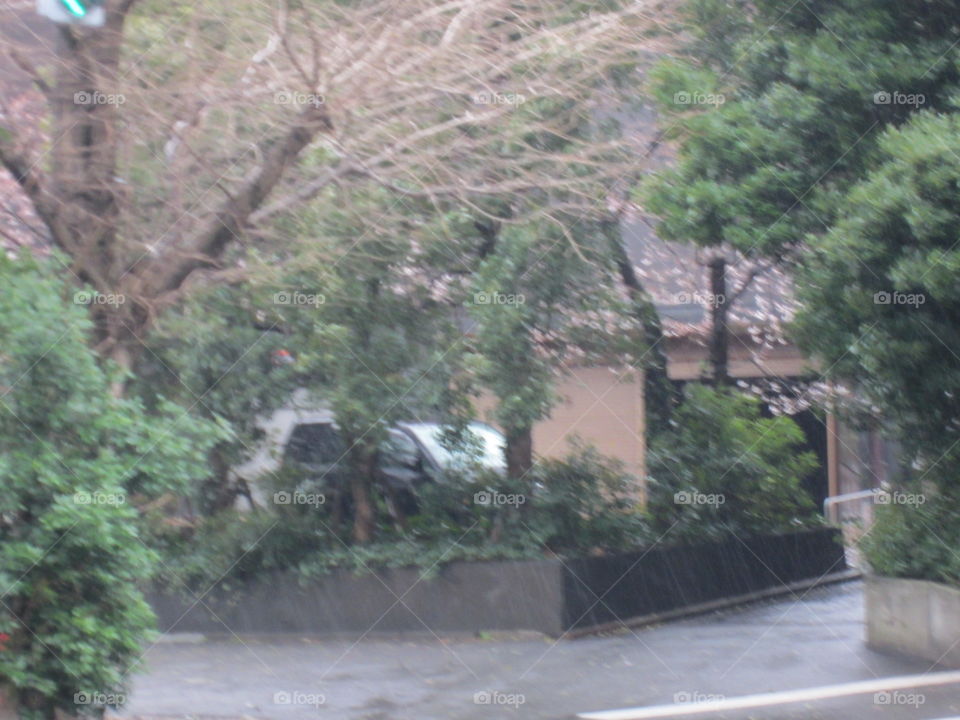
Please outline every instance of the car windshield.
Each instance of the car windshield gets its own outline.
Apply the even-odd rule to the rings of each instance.
[[[503,470],[505,466],[504,449],[505,442],[502,434],[490,426],[480,423],[470,423],[462,445],[452,450],[443,444],[445,426],[429,423],[408,425],[409,429],[414,433],[428,452],[442,468],[448,470],[472,463],[477,463],[483,467],[499,470]]]
[[[321,465],[328,465],[338,462],[344,453],[345,447],[335,427],[330,423],[310,423],[298,425],[294,430],[287,445],[285,456],[286,461],[308,466]]]

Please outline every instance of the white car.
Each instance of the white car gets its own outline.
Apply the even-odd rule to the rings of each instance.
[[[293,466],[310,475],[318,487],[340,488],[345,481],[347,449],[338,430],[333,412],[308,403],[305,394],[297,393],[288,406],[278,410],[261,424],[265,437],[250,459],[233,469],[234,477],[244,479],[255,503],[264,504],[267,491],[262,479]],[[488,469],[502,475],[506,470],[504,436],[493,427],[479,422],[470,422],[464,449],[449,449],[443,441],[444,427],[438,423],[408,422],[389,428],[387,442],[379,449],[378,468],[382,479],[395,493],[411,498],[422,483],[442,481],[446,473],[455,473],[461,476]]]

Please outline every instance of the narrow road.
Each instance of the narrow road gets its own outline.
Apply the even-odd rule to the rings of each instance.
[[[495,720],[505,718],[565,720],[580,712],[706,700],[928,672],[929,664],[894,659],[868,650],[863,644],[862,584],[853,582],[815,590],[760,605],[708,615],[653,628],[559,642],[538,637],[440,638],[427,634],[413,638],[368,637],[359,642],[302,638],[233,638],[221,641],[159,643],[147,652],[143,672],[134,677],[132,696],[124,716],[252,717],[277,719],[326,718],[337,720]],[[960,715],[960,685],[880,697],[859,696],[718,715],[690,715],[715,720],[842,720],[873,717],[878,720],[937,719]]]

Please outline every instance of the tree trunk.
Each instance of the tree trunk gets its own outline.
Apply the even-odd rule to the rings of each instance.
[[[371,542],[375,534],[376,516],[372,493],[372,480],[374,476],[376,461],[376,454],[359,448],[361,456],[358,462],[354,464],[350,479],[350,486],[354,509],[354,520],[352,532],[352,541],[358,544],[365,544]]]
[[[728,368],[729,342],[729,336],[727,324],[728,305],[726,295],[726,281],[725,274],[726,260],[722,255],[718,255],[709,261],[711,328],[709,351],[709,359],[711,374],[711,380],[715,386],[720,387],[729,385],[731,381]]]
[[[527,427],[511,430],[506,433],[506,449],[507,477],[511,480],[523,480],[533,466],[532,438],[532,427]]]
[[[124,396],[128,379],[128,374],[132,373],[134,368],[135,356],[128,343],[118,342],[112,344],[106,358],[116,363],[121,370],[122,374],[112,380],[110,386],[110,391],[113,397],[119,398]]]
[[[4,685],[0,685],[0,720],[18,720],[17,706],[15,701],[16,693],[8,686]]]
[[[666,351],[662,344],[663,338],[662,326],[654,302],[638,278],[635,269],[623,244],[619,220],[602,222],[601,226],[622,281],[631,299],[632,313],[640,326],[645,346],[642,357],[644,372],[645,425],[649,434],[667,426],[677,399],[675,389],[668,376]]]
[[[507,479],[513,482],[514,487],[508,492],[520,491],[527,496],[533,480],[527,476],[533,466],[532,435],[532,428],[529,426],[506,431],[506,443]],[[492,544],[500,543],[509,516],[526,513],[530,505],[525,502],[518,507],[493,507],[494,517],[489,539]]]
[[[233,482],[230,476],[230,463],[220,447],[215,447],[210,453],[211,477],[205,484],[205,499],[207,506],[201,510],[208,515],[214,515],[235,505],[239,493],[237,485]]]

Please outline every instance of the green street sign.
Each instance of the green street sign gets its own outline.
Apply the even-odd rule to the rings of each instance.
[[[62,5],[74,16],[80,18],[84,17],[88,14],[88,9],[85,3],[78,0],[61,0]]]
[[[105,22],[105,15],[104,0],[36,0],[36,9],[37,13],[58,23],[65,24],[80,25],[90,27],[102,27]]]

